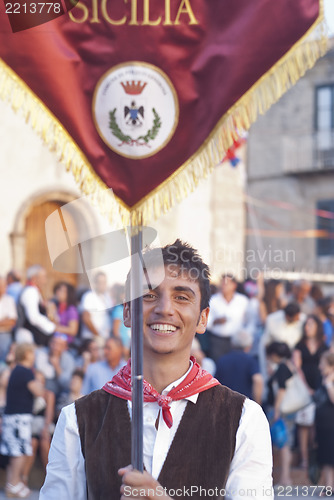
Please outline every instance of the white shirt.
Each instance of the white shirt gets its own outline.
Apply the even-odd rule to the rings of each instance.
[[[82,311],[89,311],[91,318],[91,320],[99,334],[102,338],[106,339],[110,337],[111,329],[111,321],[107,309],[112,308],[112,302],[110,296],[107,294],[98,294],[94,291],[88,291],[83,295],[80,307]],[[85,324],[82,325],[82,338],[94,338],[93,334]]]
[[[5,294],[0,297],[0,320],[8,319],[12,319],[16,320],[17,318],[17,314],[15,300],[10,295],[6,294]]]
[[[302,328],[303,324],[306,319],[306,315],[304,313],[300,313],[299,320],[292,323],[287,323],[285,314],[283,310],[279,310],[275,312],[268,315],[266,321],[265,325],[265,329],[263,337],[263,344],[267,345],[274,341],[286,343],[292,350],[302,337]]]
[[[40,329],[43,333],[47,335],[51,335],[55,331],[56,327],[55,323],[51,321],[44,315],[40,313],[39,308],[39,304],[42,300],[40,293],[35,286],[27,286],[23,291],[21,295],[20,302],[24,308],[25,313],[28,320],[32,325]]]
[[[211,296],[210,305],[210,310],[207,327],[215,335],[222,337],[231,337],[243,327],[245,319],[246,312],[248,305],[248,298],[241,294],[235,293],[231,301],[228,303],[220,292]],[[227,321],[223,324],[213,324],[215,320],[224,317]]]
[[[236,443],[234,455],[231,464],[226,486],[226,500],[247,500],[262,499],[273,500],[272,479],[272,460],[271,441],[268,422],[260,406],[247,398],[244,403],[240,421],[236,436]],[[85,468],[74,403],[62,409],[53,438],[49,455],[46,480],[41,490],[39,500],[87,500]],[[165,424],[157,403],[144,403],[143,415],[144,419],[144,463],[147,470],[157,480],[187,404],[196,404],[198,398],[197,394],[180,401],[173,401],[170,406],[174,425],[170,428]],[[178,385],[187,374],[180,379],[169,385],[161,394],[166,394],[172,387]],[[159,413],[159,424],[156,430],[155,423]],[[131,416],[131,402],[127,403]]]

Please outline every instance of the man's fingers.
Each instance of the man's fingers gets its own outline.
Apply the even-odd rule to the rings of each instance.
[[[127,472],[134,470],[132,465],[128,465],[128,466],[121,468],[118,470],[118,474],[122,477]]]
[[[147,482],[147,473],[142,473],[134,469],[132,465],[129,465],[125,467],[118,470],[118,474],[122,477],[122,483],[125,485],[138,487],[139,486],[146,486]]]
[[[132,500],[133,497],[138,497],[138,490],[140,490],[142,498],[148,498],[147,493],[150,490],[155,490],[159,483],[149,474],[145,471],[142,473],[132,468],[132,466],[129,466],[119,469],[118,473],[122,478],[122,484],[120,488],[120,492],[122,497],[127,497],[128,500]]]

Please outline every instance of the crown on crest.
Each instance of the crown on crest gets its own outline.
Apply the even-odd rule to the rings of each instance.
[[[141,81],[137,81],[132,80],[131,82],[127,81],[125,82],[127,83],[121,82],[121,84],[126,94],[133,95],[140,95],[147,84],[146,82],[142,83]]]

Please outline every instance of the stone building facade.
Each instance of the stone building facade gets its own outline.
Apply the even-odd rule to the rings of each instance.
[[[287,277],[308,277],[317,281],[334,282],[334,66],[334,42],[332,38],[330,51],[288,92],[263,116],[253,125],[249,133],[247,157],[247,232],[245,260],[248,271],[257,268],[278,273]]]

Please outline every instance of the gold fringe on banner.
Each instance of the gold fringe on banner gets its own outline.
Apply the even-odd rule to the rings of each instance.
[[[31,125],[34,131],[40,136],[51,152],[55,153],[58,161],[64,164],[67,170],[73,174],[76,183],[83,194],[90,195],[90,200],[99,210],[101,214],[110,218],[110,214],[117,214],[117,221],[120,216],[124,225],[129,224],[129,211],[120,200],[116,199],[112,192],[97,175],[91,166],[88,160],[74,141],[58,120],[17,74],[0,59],[0,98],[5,101],[9,101],[14,111],[22,113],[27,123]]]
[[[165,213],[195,190],[201,179],[205,179],[221,161],[239,133],[250,128],[260,114],[264,113],[325,54],[328,48],[328,42],[324,20],[323,0],[320,0],[320,11],[318,19],[303,37],[265,74],[238,100],[220,120],[207,139],[191,158],[190,158],[162,183],[131,208],[127,206],[121,200],[111,194],[108,188],[95,172],[88,160],[58,120],[19,77],[0,59],[0,98],[9,102],[15,111],[20,111],[49,148],[73,175],[75,180],[83,194],[92,196],[94,204],[99,207],[101,213],[113,218],[113,214],[120,216],[124,225],[145,225]]]

